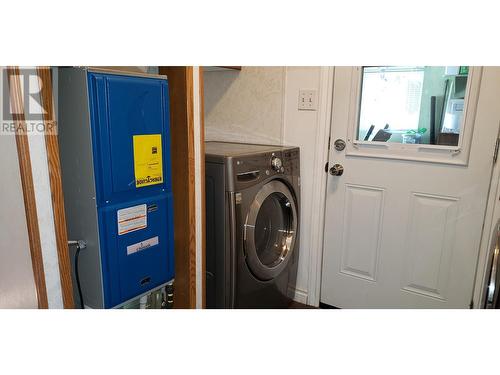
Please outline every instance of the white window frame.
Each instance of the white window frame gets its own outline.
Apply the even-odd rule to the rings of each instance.
[[[349,122],[346,146],[346,155],[354,157],[366,157],[429,162],[435,163],[459,165],[466,166],[468,163],[472,138],[482,73],[482,67],[470,67],[465,96],[463,123],[461,129],[457,146],[452,146],[420,144],[408,144],[385,142],[362,141],[356,139],[360,112],[363,67],[353,67],[351,71],[351,83],[349,105]]]

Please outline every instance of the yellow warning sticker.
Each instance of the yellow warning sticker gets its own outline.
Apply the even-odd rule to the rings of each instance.
[[[136,188],[157,184],[161,184],[163,180],[162,152],[161,134],[154,134],[150,135],[133,135],[134,164],[135,183]]]

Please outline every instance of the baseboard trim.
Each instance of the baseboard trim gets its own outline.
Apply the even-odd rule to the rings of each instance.
[[[288,289],[288,296],[290,297],[296,302],[306,305],[308,299],[308,295],[307,291],[306,291],[289,286]]]

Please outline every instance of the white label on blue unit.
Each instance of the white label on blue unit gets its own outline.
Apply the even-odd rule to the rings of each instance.
[[[143,204],[118,210],[117,213],[118,231],[118,235],[122,235],[128,233],[138,230],[143,229],[147,227],[147,204]]]
[[[159,244],[159,240],[158,236],[155,236],[155,237],[127,246],[127,255],[129,255],[146,249]]]

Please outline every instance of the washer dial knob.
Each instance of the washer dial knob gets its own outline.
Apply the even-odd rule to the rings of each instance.
[[[272,167],[275,171],[283,173],[284,172],[284,168],[282,164],[282,160],[279,157],[273,156],[271,160],[271,163]]]

